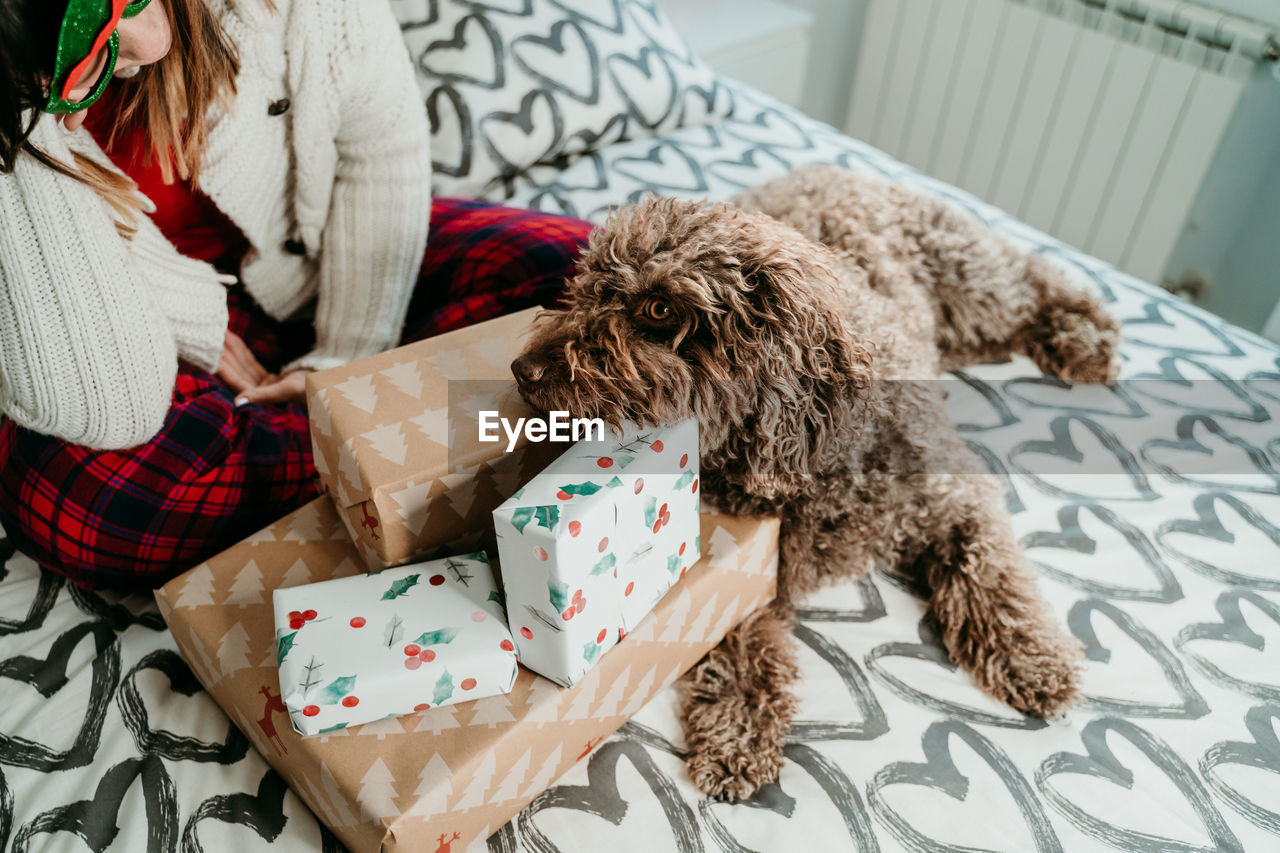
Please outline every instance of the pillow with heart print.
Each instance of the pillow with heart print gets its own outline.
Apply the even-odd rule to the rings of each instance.
[[[680,127],[705,125],[732,112],[732,93],[690,49],[651,0],[392,0],[418,75],[432,129],[433,188],[438,194],[471,197],[501,189],[502,182],[539,163],[555,163],[623,140],[656,136]]]

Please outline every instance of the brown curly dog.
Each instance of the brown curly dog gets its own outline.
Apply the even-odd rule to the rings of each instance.
[[[533,406],[618,422],[661,423],[695,415],[701,426],[703,485],[708,498],[732,514],[781,514],[783,520],[778,602],[737,628],[686,677],[683,709],[690,772],[706,794],[742,799],[779,776],[784,738],[796,707],[792,606],[814,588],[886,564],[930,590],[928,605],[947,652],[987,693],[1025,713],[1057,717],[1077,699],[1080,648],[1049,614],[1001,505],[1001,489],[948,421],[937,378],[942,371],[1021,352],[1057,378],[1104,383],[1115,377],[1118,325],[1093,297],[1069,285],[1061,272],[1042,259],[1027,256],[947,205],[836,167],[811,167],[716,205],[653,198],[616,212],[592,237],[570,286],[571,307],[542,318],[525,353],[512,366],[522,393]]]

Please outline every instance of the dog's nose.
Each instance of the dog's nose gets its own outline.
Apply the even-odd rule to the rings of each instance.
[[[533,385],[538,383],[546,373],[548,367],[547,363],[526,353],[514,360],[511,365],[512,372],[521,384]]]

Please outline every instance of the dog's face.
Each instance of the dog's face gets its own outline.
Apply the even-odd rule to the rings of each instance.
[[[626,420],[650,426],[694,416],[700,421],[704,460],[722,450],[738,458],[748,451],[725,446],[752,439],[753,470],[774,460],[807,471],[806,452],[839,421],[836,411],[853,404],[849,392],[870,382],[870,353],[848,337],[823,249],[777,221],[760,214],[748,214],[725,204],[709,205],[665,199],[649,199],[615,213],[592,237],[569,288],[570,308],[542,317],[525,352],[511,364],[521,393],[531,405],[544,410],[566,410],[576,417],[598,417],[615,426]]]

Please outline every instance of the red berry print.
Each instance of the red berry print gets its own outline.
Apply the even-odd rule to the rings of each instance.
[[[520,630],[522,637],[527,640],[531,640],[533,637],[533,632],[527,627],[522,627]]]
[[[656,440],[650,445],[654,452],[659,453],[663,452],[664,446],[662,440]]]
[[[509,640],[505,639],[500,642],[500,647],[503,651],[510,652],[514,652],[514,644]]]
[[[571,495],[563,490],[559,490],[556,495],[558,499],[563,501],[571,499]]]
[[[581,531],[581,523],[576,520],[569,522],[568,529],[571,537],[577,537]]]
[[[304,716],[311,717],[317,716],[320,712],[320,708],[315,705],[308,705],[303,710]]]
[[[404,654],[411,657],[416,656],[421,652],[421,648],[417,643],[412,643],[404,646]]]
[[[625,639],[628,633],[620,626],[618,630],[619,632],[619,642]]]
[[[307,621],[311,621],[317,618],[318,614],[315,610],[311,609],[307,609],[303,614],[303,618]]]
[[[609,539],[606,535],[606,537],[602,538],[598,545],[598,552],[603,553],[608,547],[609,543]]]
[[[683,577],[686,572],[688,567],[682,567],[679,577]]]
[[[635,485],[634,490],[635,494],[640,494],[644,486],[644,482],[643,478],[638,478]]]
[[[442,585],[445,581],[444,576],[438,574],[432,576],[429,580],[430,585],[434,586],[438,586]]]
[[[696,494],[698,490],[699,482],[696,478],[693,482],[691,492]]]
[[[342,699],[341,703],[344,707],[351,708],[357,706],[360,700],[355,695],[349,695]]]
[[[654,524],[652,530],[653,533],[658,533],[662,526],[662,521],[660,517]]]
[[[486,615],[483,611],[477,610],[471,616],[472,621],[478,623],[485,621]]]
[[[596,641],[597,644],[603,644],[607,636],[607,629],[601,629],[597,636]]]
[[[597,460],[597,466],[603,469],[607,469],[613,466],[614,462],[611,458],[607,457],[602,457]]]
[[[576,608],[571,606],[562,613],[562,619],[567,622],[572,619],[576,612]]]
[[[414,706],[414,712],[419,712],[429,710],[432,706],[428,703],[422,703]]]
[[[660,517],[668,515],[669,504],[665,503],[660,507],[658,514]]]
[[[681,556],[685,553],[687,543],[686,542],[682,542],[678,550],[678,555]]]
[[[545,548],[539,545],[533,547],[532,551],[535,557],[540,561],[547,561],[549,556],[549,555]]]
[[[366,619],[363,617],[356,616],[358,617],[353,617],[350,621],[350,627],[358,629],[364,627],[366,624]]]
[[[683,468],[687,465],[688,459],[688,453],[682,455],[680,462],[680,467]]]
[[[436,658],[436,654],[433,650],[425,649],[419,653],[418,657],[421,661],[430,662]]]
[[[410,670],[417,670],[422,665],[422,661],[419,657],[413,656],[415,657],[407,657],[404,661],[404,666]]]
[[[292,622],[293,620],[302,619],[303,617],[302,612],[294,610],[288,613],[288,619]]]
[[[295,630],[299,630],[305,625],[305,621],[301,618],[290,619],[290,625],[291,629]]]
[[[624,592],[624,596],[630,596],[634,590],[635,582],[629,582]]]
[[[474,689],[477,685],[476,679],[472,678],[465,678],[460,684],[461,689],[468,691]]]

